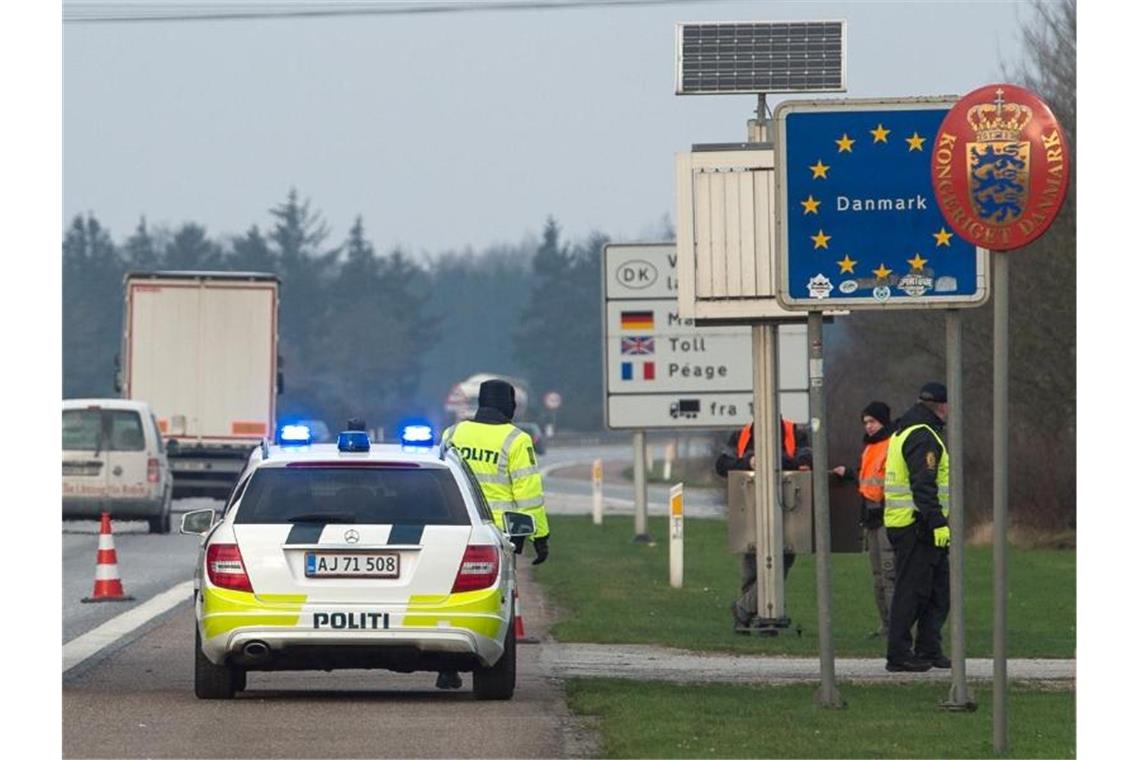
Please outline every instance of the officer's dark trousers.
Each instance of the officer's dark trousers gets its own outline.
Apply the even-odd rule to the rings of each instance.
[[[736,602],[740,615],[749,619],[757,616],[757,595],[756,591],[757,575],[757,567],[755,550],[741,556],[741,595]],[[791,567],[795,561],[797,555],[793,552],[783,552],[783,574],[785,582]]]
[[[934,547],[928,529],[922,536],[917,523],[903,528],[888,528],[888,537],[895,550],[896,582],[891,606],[887,658],[888,662],[902,662],[915,657],[935,657],[943,655],[941,644],[941,629],[948,615],[950,607],[948,550]],[[912,641],[911,628],[917,627]]]

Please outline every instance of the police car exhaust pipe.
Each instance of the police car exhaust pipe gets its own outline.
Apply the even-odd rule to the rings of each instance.
[[[270,654],[270,650],[267,644],[261,641],[252,641],[243,646],[243,655],[250,660],[259,660],[265,658]]]

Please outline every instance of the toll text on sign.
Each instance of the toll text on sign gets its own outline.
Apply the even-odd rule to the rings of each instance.
[[[686,353],[707,351],[704,337],[689,338],[671,337],[668,340],[670,345],[670,349],[676,352]]]

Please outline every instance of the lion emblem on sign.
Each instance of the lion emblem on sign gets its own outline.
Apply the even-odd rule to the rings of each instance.
[[[967,144],[971,204],[975,213],[986,222],[999,225],[1012,223],[1022,215],[1028,203],[1031,143],[1021,140],[1021,131],[1032,119],[1032,112],[1027,106],[1004,102],[1003,91],[999,89],[995,101],[974,106],[967,115],[967,121],[975,133],[976,141]]]

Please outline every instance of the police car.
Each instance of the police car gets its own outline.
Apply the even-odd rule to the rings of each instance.
[[[341,433],[336,444],[311,444],[303,427],[283,430],[277,445],[264,444],[254,451],[221,516],[208,509],[185,513],[181,532],[203,535],[195,580],[196,643],[195,692],[200,699],[227,699],[245,688],[247,671],[376,668],[398,671],[472,671],[474,694],[478,699],[511,699],[515,685],[515,624],[516,577],[511,537],[533,535],[533,518],[522,513],[506,513],[506,532],[496,526],[473,473],[453,450],[440,451],[429,428],[413,426],[405,430],[400,444],[373,444],[362,430]]]

